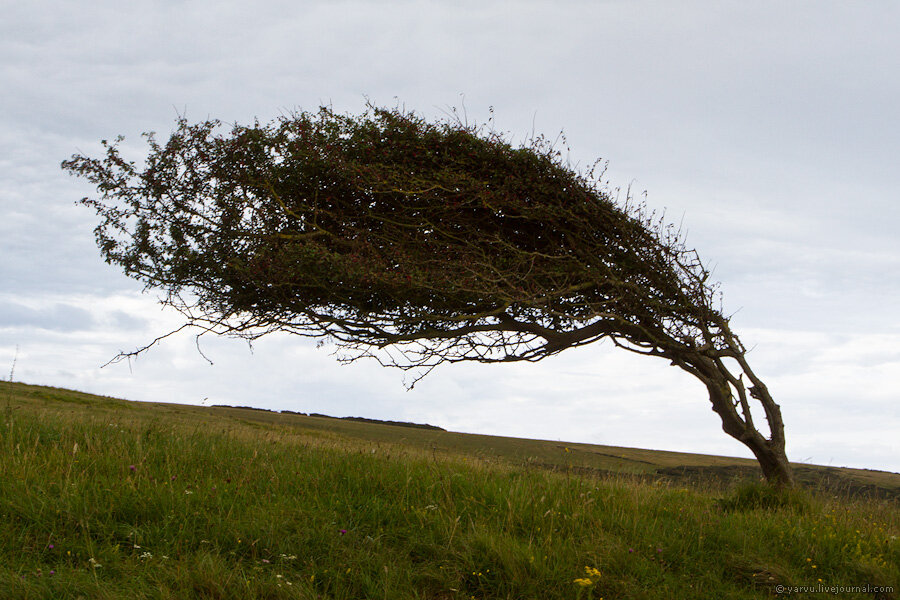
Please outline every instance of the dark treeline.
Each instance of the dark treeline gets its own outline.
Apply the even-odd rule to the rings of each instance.
[[[344,417],[336,417],[319,413],[307,413],[289,410],[275,411],[268,409],[246,406],[213,405],[214,408],[227,408],[258,411],[305,416],[369,423],[433,430],[446,431],[445,429],[434,425],[388,420],[383,420],[352,416]]]

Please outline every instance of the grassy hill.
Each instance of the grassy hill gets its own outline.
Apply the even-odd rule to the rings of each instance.
[[[755,477],[754,462],[734,458],[463,434],[430,429],[237,408],[130,402],[60,389],[0,382],[0,598],[206,598],[391,599],[762,598],[781,591],[812,598],[793,587],[809,585],[844,598],[896,598],[900,593],[899,474],[798,465],[805,487],[782,495],[740,478]]]

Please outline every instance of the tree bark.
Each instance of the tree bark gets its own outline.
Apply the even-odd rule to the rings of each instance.
[[[769,420],[769,426],[772,430],[771,437],[767,438],[743,418],[738,412],[729,386],[707,385],[713,409],[721,417],[723,430],[728,434],[748,447],[756,458],[767,481],[779,487],[788,487],[793,485],[793,474],[785,452],[783,425],[780,416],[780,407],[772,401],[763,404],[767,414],[777,418]]]
[[[743,373],[737,378],[726,368],[722,361],[703,356],[690,361],[677,364],[703,381],[707,388],[713,411],[719,415],[725,432],[748,447],[757,459],[766,480],[777,487],[791,487],[794,483],[793,473],[785,452],[784,426],[779,405],[775,403],[767,389],[750,369],[741,353],[737,359]],[[751,399],[762,405],[770,433],[769,438],[765,437],[754,424],[750,408]],[[744,386],[743,375],[747,375],[753,385],[748,388]]]

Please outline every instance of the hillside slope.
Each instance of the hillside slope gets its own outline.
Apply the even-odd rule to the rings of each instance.
[[[897,500],[817,488],[781,492],[760,484],[726,485],[711,480],[687,486],[660,471],[693,466],[723,469],[742,468],[731,459],[457,434],[433,430],[250,410],[132,402],[48,387],[0,384],[0,599],[59,599],[398,600],[509,600],[759,598],[805,590],[849,598],[896,598],[900,571],[900,515]],[[884,485],[892,481],[888,474],[877,474]]]
[[[171,417],[213,427],[227,427],[229,423],[242,423],[265,429],[288,427],[305,434],[316,435],[326,434],[364,442],[398,444],[422,451],[500,461],[513,465],[587,473],[632,475],[666,479],[679,482],[728,483],[736,479],[757,479],[760,471],[754,459],[544,440],[537,440],[446,431],[432,425],[400,424],[373,420],[342,419],[292,412],[277,412],[246,407],[200,406],[150,402],[135,402],[57,388],[16,383],[0,382],[0,402],[5,398],[50,410],[62,410],[74,406],[89,406],[94,415],[111,414],[124,410],[131,416]],[[870,493],[900,499],[900,474],[883,471],[793,463],[800,484],[853,494]]]

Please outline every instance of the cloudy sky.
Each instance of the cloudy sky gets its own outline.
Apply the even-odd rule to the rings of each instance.
[[[791,460],[900,471],[900,324],[896,311],[900,288],[900,36],[900,4],[890,1],[698,2],[584,1],[527,2],[155,1],[141,2],[1,2],[0,43],[0,376],[23,382],[60,386],[136,400],[240,405],[427,422],[458,431],[745,456],[744,447],[724,434],[699,382],[666,364],[601,345],[573,350],[537,364],[443,367],[406,392],[401,372],[364,362],[344,367],[308,340],[278,335],[262,339],[251,350],[241,341],[204,338],[200,343],[212,366],[198,353],[190,333],[170,338],[135,361],[100,368],[120,350],[132,350],[179,323],[178,315],[159,309],[155,296],[102,261],[92,239],[96,216],[75,202],[94,190],[60,170],[59,163],[75,152],[99,156],[99,140],[125,135],[124,151],[142,156],[142,131],[168,135],[179,113],[194,121],[213,117],[228,122],[268,121],[293,110],[328,104],[341,112],[361,112],[367,98],[379,105],[402,104],[429,118],[439,118],[455,105],[473,120],[484,122],[493,106],[496,126],[518,141],[535,132],[553,137],[564,130],[574,164],[608,159],[610,184],[646,192],[649,204],[686,225],[689,241],[716,270],[735,329],[752,350],[748,358],[783,408]]]

